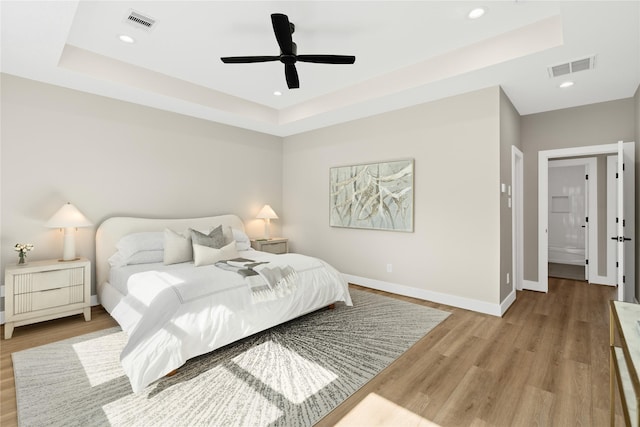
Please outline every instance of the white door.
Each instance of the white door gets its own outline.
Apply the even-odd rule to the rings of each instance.
[[[617,252],[618,269],[617,273],[618,297],[620,301],[634,302],[635,296],[635,283],[634,279],[635,271],[634,255],[635,249],[632,238],[635,234],[635,228],[634,177],[634,143],[623,143],[621,140],[618,144],[617,208]]]
[[[607,238],[606,247],[606,267],[607,265],[606,275],[603,279],[602,284],[616,286],[617,282],[617,266],[616,262],[617,258],[617,224],[616,220],[617,216],[617,163],[618,156],[616,155],[607,156],[607,196],[606,233]]]

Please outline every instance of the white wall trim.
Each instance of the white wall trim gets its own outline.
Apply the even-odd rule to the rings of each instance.
[[[512,242],[512,287],[513,291],[523,289],[524,273],[523,274],[524,260],[523,199],[523,153],[516,147],[512,145]]]
[[[586,196],[587,216],[589,220],[587,224],[587,245],[585,253],[585,258],[589,260],[588,268],[588,282],[593,283],[592,278],[598,277],[598,267],[599,261],[598,254],[599,248],[597,243],[598,231],[598,198],[597,185],[598,181],[597,168],[597,161],[596,157],[583,158],[560,160],[550,160],[548,164],[548,168],[556,167],[581,166],[585,167],[585,172],[589,177],[586,184],[587,189]],[[547,189],[547,198],[548,196],[548,187]]]
[[[437,303],[500,317],[503,313],[501,305],[452,295],[415,288],[404,285],[356,276],[342,273],[342,276],[347,282],[374,289]]]
[[[515,302],[516,298],[516,292],[514,289],[505,299],[500,305],[500,317],[504,316],[504,315],[511,305]]]

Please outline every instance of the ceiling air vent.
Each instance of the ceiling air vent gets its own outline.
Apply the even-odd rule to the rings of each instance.
[[[139,12],[132,10],[131,9],[126,17],[125,21],[129,23],[137,28],[142,28],[147,30],[151,30],[154,26],[156,22],[156,20],[148,16],[146,16]]]
[[[565,75],[577,72],[586,70],[593,69],[595,65],[595,54],[586,58],[576,60],[569,62],[548,67],[548,73],[551,78]]]

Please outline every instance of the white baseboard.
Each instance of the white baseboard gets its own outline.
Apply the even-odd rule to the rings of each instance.
[[[433,302],[500,317],[503,313],[501,305],[486,302],[463,297],[415,288],[404,285],[356,276],[342,273],[342,275],[348,282],[370,288],[383,291]]]
[[[511,305],[515,302],[516,298],[516,292],[514,289],[505,299],[500,305],[500,317],[502,317],[506,312]]]

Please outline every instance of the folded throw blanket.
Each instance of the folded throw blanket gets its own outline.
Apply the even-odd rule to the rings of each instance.
[[[241,258],[237,258],[232,260],[222,261],[215,264],[218,267],[228,271],[232,271],[242,276],[247,284],[251,293],[252,303],[274,300],[290,294],[296,289],[297,273],[292,267],[271,265],[267,262],[256,262],[252,260]]]

